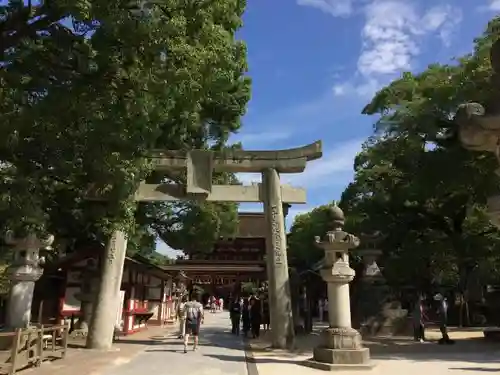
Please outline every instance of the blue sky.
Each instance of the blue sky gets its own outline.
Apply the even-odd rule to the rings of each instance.
[[[249,74],[253,80],[252,97],[240,132],[230,141],[241,141],[246,149],[283,149],[305,145],[317,140],[323,140],[323,159],[310,163],[304,173],[281,177],[287,183],[307,189],[308,201],[306,205],[296,205],[291,208],[287,224],[291,225],[295,216],[316,206],[339,199],[342,192],[353,177],[353,159],[360,150],[363,142],[371,133],[374,119],[360,114],[361,110],[376,90],[397,77],[404,71],[418,72],[435,62],[448,62],[453,56],[460,56],[471,51],[473,38],[481,34],[489,19],[500,12],[500,0],[248,0],[247,10],[244,16],[244,26],[238,36],[247,43]],[[261,211],[261,205],[244,204],[239,208],[243,211]],[[246,183],[260,180],[260,176],[241,174],[240,179]],[[157,250],[164,252],[167,248],[161,243]]]

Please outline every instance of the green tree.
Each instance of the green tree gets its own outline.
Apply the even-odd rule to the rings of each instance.
[[[200,235],[209,232],[212,237],[223,224],[227,212],[235,212],[235,206],[212,204],[193,204],[189,206],[190,215],[178,215],[187,204],[170,205],[166,213],[159,204],[141,204],[139,209],[128,199],[140,180],[148,176],[151,182],[179,180],[178,176],[152,175],[144,157],[152,148],[177,149],[205,148],[210,144],[221,150],[231,132],[237,130],[249,96],[249,79],[246,75],[246,53],[244,44],[234,39],[246,2],[237,0],[214,1],[167,1],[151,6],[146,17],[139,17],[120,1],[91,0],[76,2],[57,1],[35,5],[13,0],[0,7],[0,23],[3,65],[0,71],[0,109],[2,125],[0,132],[1,189],[0,198],[4,228],[52,231],[58,238],[86,236],[104,238],[114,227],[125,227],[132,235],[131,247],[149,246],[155,233],[147,230],[152,212],[168,226],[183,227],[183,220],[191,220],[186,227],[196,227]],[[84,198],[90,185],[108,194],[106,203],[85,202]]]
[[[0,74],[0,176],[0,205],[3,230],[51,232],[58,238],[91,238],[103,241],[116,229],[129,233],[132,251],[138,251],[141,246],[151,246],[153,237],[149,215],[160,212],[170,226],[173,217],[191,222],[178,222],[172,228],[188,230],[194,222],[193,215],[178,215],[184,206],[172,209],[167,217],[159,210],[143,208],[131,199],[139,183],[146,179],[153,183],[183,180],[183,176],[151,174],[151,166],[146,157],[152,149],[184,150],[213,147],[221,151],[230,134],[238,129],[249,97],[250,80],[246,75],[246,45],[236,40],[235,34],[240,25],[246,1],[238,0],[202,1],[169,0],[151,3],[146,13],[131,12],[128,1],[108,0],[69,1],[37,2],[10,1],[0,7],[0,40],[2,47]],[[197,234],[207,234],[204,224],[213,229],[209,238],[216,238],[215,232],[223,227],[216,213],[226,211],[212,204],[191,206],[206,222],[199,223]],[[86,199],[90,190],[98,192],[107,198],[102,202],[91,202]],[[99,291],[97,305],[113,297]],[[102,334],[91,327],[91,338]],[[102,340],[91,340],[97,345],[109,345]]]
[[[407,73],[378,92],[364,110],[364,114],[378,116],[374,136],[367,141],[355,162],[355,179],[342,195],[342,206],[355,216],[355,223],[361,232],[380,231],[384,234],[385,268],[386,277],[396,283],[409,283],[424,289],[435,283],[450,283],[463,293],[469,276],[478,264],[491,276],[491,266],[498,264],[499,231],[487,221],[484,207],[487,197],[498,190],[498,177],[493,173],[498,163],[492,155],[464,150],[458,139],[458,126],[453,118],[459,105],[471,101],[476,101],[487,105],[496,99],[496,89],[492,84],[489,51],[493,41],[499,37],[498,30],[500,19],[496,18],[490,22],[485,33],[475,41],[474,53],[463,57],[448,65],[433,64],[420,74]]]
[[[315,236],[323,237],[327,231],[331,229],[329,221],[328,211],[332,204],[330,204],[317,207],[310,211],[296,216],[288,236],[288,255],[292,264],[296,265],[298,269],[308,269],[323,258],[325,252],[315,245]]]

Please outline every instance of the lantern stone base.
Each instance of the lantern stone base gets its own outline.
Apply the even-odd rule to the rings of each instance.
[[[322,344],[313,350],[313,358],[303,362],[305,366],[326,371],[347,370],[371,370],[374,366],[370,359],[370,352],[368,348],[363,348],[361,336],[357,331],[351,328],[347,329],[335,328],[329,328],[322,332]]]

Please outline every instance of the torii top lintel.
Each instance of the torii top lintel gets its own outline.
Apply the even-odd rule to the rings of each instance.
[[[147,156],[153,161],[155,171],[168,170],[183,169],[188,167],[189,161],[197,159],[208,167],[216,171],[259,173],[268,168],[272,168],[281,173],[298,173],[303,172],[308,161],[316,160],[322,157],[322,144],[320,140],[306,146],[291,149],[268,151],[227,150],[220,152],[216,152],[208,150],[177,151],[161,150],[155,150]]]

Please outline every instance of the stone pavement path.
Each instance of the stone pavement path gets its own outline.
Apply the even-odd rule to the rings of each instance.
[[[413,342],[411,338],[401,337],[378,337],[365,340],[365,345],[370,348],[373,361],[376,366],[371,370],[363,373],[373,375],[469,375],[482,375],[488,373],[500,373],[500,343],[488,342],[483,339],[475,332],[451,332],[450,336],[457,341],[455,345],[445,346],[432,342],[422,344]],[[314,347],[316,339],[312,335],[307,338],[298,338],[298,345],[302,350],[293,353],[266,349],[267,342],[262,340],[253,344],[254,350],[251,358],[256,364],[259,375],[274,375],[278,374],[295,375],[320,375],[325,372],[304,367],[299,364],[312,356],[311,348]],[[357,375],[364,372],[356,371],[340,371],[342,375]],[[436,340],[441,336],[436,333],[430,332],[428,338]]]
[[[142,352],[125,364],[119,365],[99,373],[99,375],[135,375],[140,374],[169,375],[219,375],[223,374],[240,375],[247,375],[247,367],[245,357],[244,345],[241,339],[232,335],[230,329],[229,312],[210,313],[206,311],[205,324],[201,327],[199,348],[196,352],[192,352],[192,344],[187,354],[183,353],[183,342],[173,334],[163,340],[149,346]]]

